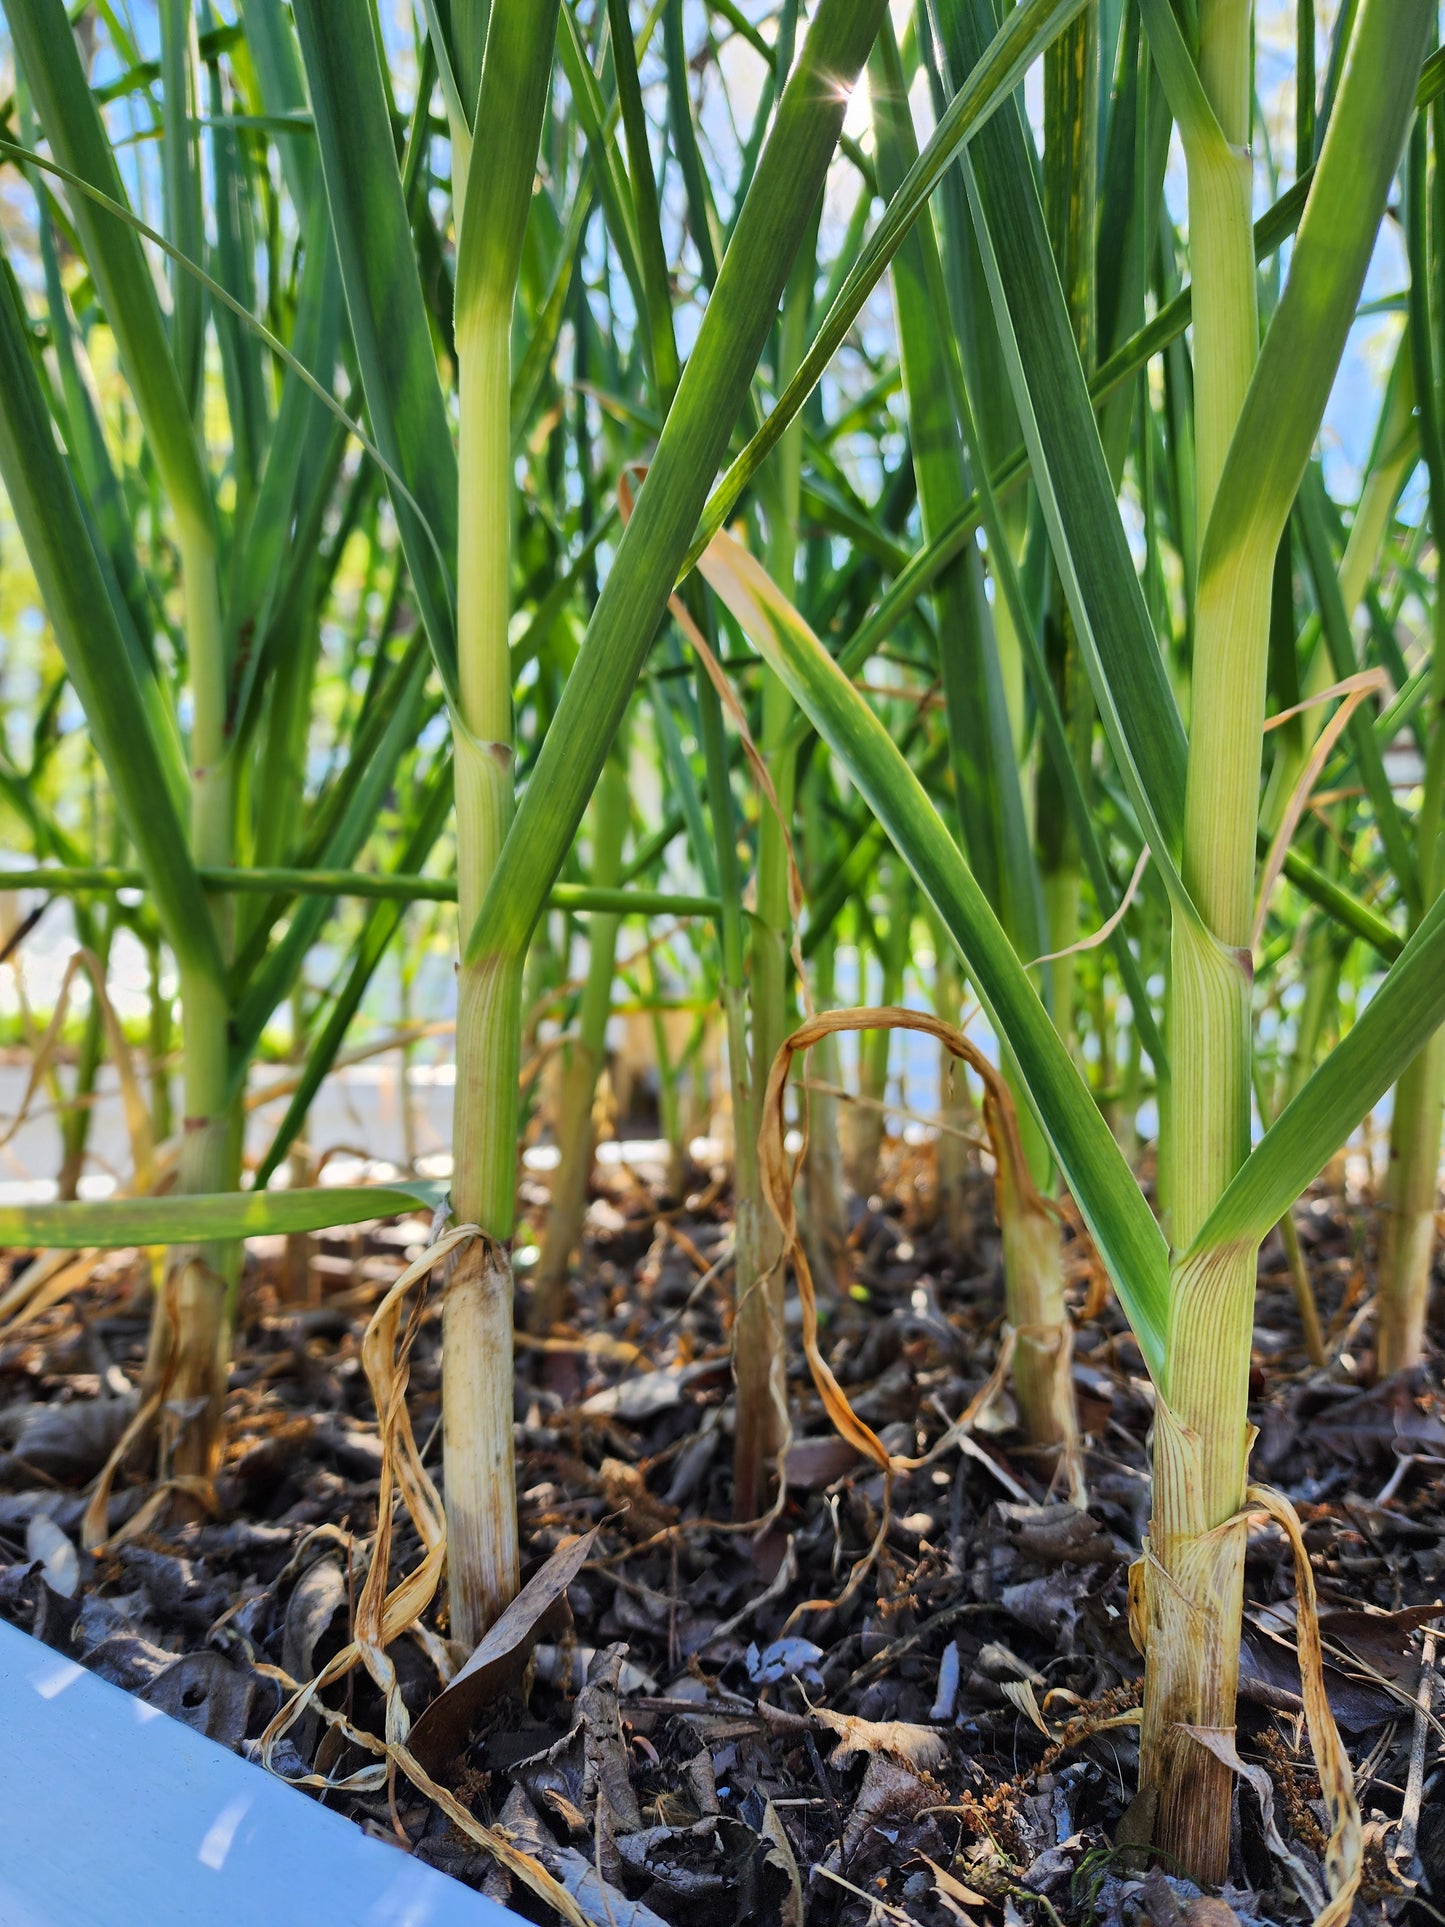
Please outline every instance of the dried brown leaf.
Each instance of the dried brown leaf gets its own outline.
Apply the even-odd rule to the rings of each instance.
[[[461,1752],[485,1708],[520,1678],[528,1657],[540,1638],[556,1629],[556,1620],[563,1616],[565,1591],[589,1555],[597,1537],[596,1528],[556,1550],[489,1630],[448,1687],[424,1711],[413,1726],[409,1742],[411,1752],[429,1772],[439,1772],[449,1759]]]
[[[513,1852],[525,1858],[561,1890],[561,1902],[551,1901],[577,1927],[669,1927],[660,1916],[640,1902],[631,1902],[621,1891],[601,1876],[593,1862],[576,1849],[557,1845],[540,1822],[523,1789],[514,1787],[500,1815]]]
[[[987,1897],[973,1890],[925,1854],[922,1858],[934,1876],[940,1892],[965,1906],[985,1906],[989,1904]]]
[[[768,1844],[768,1859],[787,1879],[787,1893],[779,1911],[779,1927],[803,1927],[804,1917],[803,1891],[798,1867],[790,1839],[773,1803],[768,1800],[759,1832]]]
[[[937,1799],[937,1791],[896,1759],[882,1753],[874,1753],[870,1759],[864,1780],[845,1827],[842,1846],[845,1863],[851,1861],[874,1828],[891,1831],[902,1821],[909,1820]]]
[[[932,1728],[897,1721],[877,1722],[816,1707],[811,1716],[839,1737],[830,1757],[830,1764],[843,1766],[858,1755],[883,1755],[925,1771],[941,1764],[947,1756],[947,1741],[944,1735]]]

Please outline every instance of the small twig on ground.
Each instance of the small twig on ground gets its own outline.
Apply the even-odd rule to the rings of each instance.
[[[1397,1875],[1413,1884],[1417,1836],[1423,1794],[1425,1765],[1434,1698],[1437,1633],[1433,1627],[1423,1631],[1421,1663],[1416,1695],[1416,1710],[1405,1794],[1397,1846],[1394,1858]]]

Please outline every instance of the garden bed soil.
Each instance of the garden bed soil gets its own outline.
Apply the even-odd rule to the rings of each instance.
[[[730,1210],[724,1173],[692,1170],[686,1200],[669,1200],[624,1162],[595,1196],[571,1317],[547,1339],[518,1341],[515,1417],[524,1579],[592,1532],[564,1602],[532,1614],[476,1691],[413,1734],[437,1779],[484,1825],[506,1826],[600,1924],[723,1923],[1054,1922],[1185,1927],[1308,1919],[1300,1872],[1319,1878],[1322,1810],[1301,1715],[1290,1548],[1272,1524],[1250,1534],[1239,1751],[1264,1769],[1292,1864],[1271,1851],[1254,1789],[1238,1800],[1227,1912],[1146,1859],[1151,1815],[1135,1796],[1141,1662],[1128,1635],[1127,1580],[1148,1520],[1151,1392],[1138,1351],[1082,1239],[1070,1240],[1088,1508],[1063,1503],[1051,1462],[1022,1444],[1005,1391],[964,1438],[894,1485],[878,1557],[847,1590],[883,1521],[883,1477],[831,1432],[794,1342],[788,1497],[762,1533],[731,1525]],[[382,1451],[359,1344],[372,1309],[430,1233],[420,1217],[313,1240],[307,1302],[285,1302],[285,1241],[254,1242],[244,1274],[222,1469],[205,1515],[127,1533],[149,1491],[140,1476],[116,1481],[102,1553],[78,1552],[86,1489],[125,1428],[144,1356],[151,1274],[139,1254],[114,1254],[64,1303],[0,1339],[0,1615],[252,1758],[292,1679],[307,1681],[347,1642],[375,1528]],[[1370,1213],[1320,1196],[1297,1213],[1334,1363],[1309,1368],[1277,1239],[1262,1255],[1252,1384],[1255,1470],[1294,1500],[1315,1568],[1334,1711],[1356,1766],[1366,1830],[1366,1876],[1356,1920],[1437,1921],[1445,1914],[1445,1804],[1437,1784],[1414,1820],[1421,1885],[1412,1899],[1398,1845],[1415,1748],[1438,1760],[1441,1728],[1416,1710],[1429,1610],[1444,1597],[1445,1416],[1434,1371],[1375,1385],[1370,1350]],[[979,1173],[965,1248],[950,1249],[931,1220],[928,1153],[893,1146],[886,1201],[856,1218],[844,1291],[826,1301],[823,1347],[851,1402],[895,1454],[924,1456],[990,1376],[1001,1340],[1001,1269],[988,1180]],[[540,1920],[546,1909],[401,1774],[392,1786],[323,1796],[365,1828]],[[440,1300],[435,1285],[411,1350],[409,1404],[417,1440],[439,1482]],[[445,1587],[414,1634],[390,1649],[413,1722],[442,1691]],[[272,1748],[274,1768],[341,1778],[370,1760],[312,1710]],[[383,1733],[381,1695],[360,1669],[323,1695],[361,1731]],[[398,1509],[391,1579],[418,1562],[418,1538]],[[539,1223],[546,1194],[529,1179],[523,1199]]]

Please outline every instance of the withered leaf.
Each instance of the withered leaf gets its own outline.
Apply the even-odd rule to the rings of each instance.
[[[589,1397],[578,1409],[587,1417],[614,1417],[635,1425],[680,1405],[687,1390],[703,1381],[725,1376],[729,1362],[723,1357],[695,1361],[688,1365],[665,1367],[632,1376]]]
[[[1121,1867],[1137,1866],[1152,1846],[1158,1810],[1158,1790],[1152,1786],[1143,1786],[1138,1792],[1121,1817],[1115,1829],[1114,1840],[1119,1853]]]
[[[814,1708],[812,1717],[839,1736],[829,1763],[841,1767],[860,1754],[886,1756],[916,1768],[927,1769],[942,1763],[947,1754],[947,1739],[935,1729],[898,1721],[876,1722],[822,1708]]]
[[[546,1631],[553,1630],[567,1587],[593,1549],[597,1528],[559,1548],[533,1576],[490,1629],[448,1687],[428,1706],[412,1728],[409,1746],[427,1772],[436,1773],[465,1748],[470,1733],[489,1704],[519,1678],[533,1647]]]
[[[1116,1556],[1111,1536],[1089,1513],[1066,1503],[1037,1505],[999,1502],[992,1509],[991,1520],[999,1538],[1029,1559],[1042,1563],[1083,1565],[1113,1560]]]
[[[950,1898],[966,1906],[983,1906],[989,1904],[987,1897],[975,1891],[927,1856],[923,1854],[922,1858],[933,1874],[940,1890]]]
[[[1385,1678],[1414,1688],[1420,1658],[1410,1634],[1445,1617],[1445,1606],[1427,1605],[1390,1612],[1374,1612],[1345,1608],[1320,1613],[1319,1623],[1322,1637],[1347,1649],[1354,1657]]]
[[[514,1786],[499,1817],[517,1847],[532,1855],[563,1886],[584,1915],[599,1927],[669,1927],[660,1916],[641,1903],[630,1901],[619,1889],[600,1877],[591,1859],[575,1848],[559,1846],[541,1822],[522,1788]]]
[[[870,1758],[867,1771],[845,1828],[842,1845],[845,1862],[851,1861],[874,1828],[890,1828],[913,1817],[937,1798],[936,1790],[895,1759],[879,1753]]]
[[[1241,1640],[1239,1690],[1245,1698],[1279,1712],[1298,1713],[1303,1711],[1298,1660],[1293,1644],[1272,1631],[1253,1624],[1247,1616]],[[1358,1735],[1378,1728],[1399,1714],[1399,1699],[1384,1686],[1353,1678],[1327,1661],[1324,1670],[1325,1685],[1334,1718],[1343,1731]]]
[[[86,1400],[34,1406],[23,1417],[13,1457],[56,1481],[79,1481],[90,1477],[104,1465],[134,1414],[137,1405],[134,1396]]]
[[[214,1740],[234,1750],[239,1750],[245,1737],[255,1694],[257,1676],[240,1670],[214,1651],[199,1651],[176,1659],[138,1692],[138,1697]]]
[[[584,1739],[584,1798],[597,1804],[600,1825],[605,1823],[612,1832],[634,1832],[642,1827],[642,1814],[631,1780],[629,1750],[622,1729],[619,1699],[619,1681],[626,1648],[616,1644],[599,1653],[589,1670],[589,1677],[576,1702],[576,1718]]]
[[[1386,1380],[1363,1392],[1338,1400],[1309,1419],[1304,1431],[1311,1440],[1341,1457],[1356,1461],[1393,1457],[1399,1448],[1430,1452],[1445,1450],[1445,1424],[1434,1410],[1422,1410],[1409,1377],[1403,1374]]]
[[[823,1490],[859,1463],[859,1453],[851,1442],[835,1434],[796,1439],[789,1443],[785,1457],[785,1472],[789,1488],[806,1491]]]
[[[723,1891],[728,1883],[726,1864],[722,1858],[717,1825],[709,1819],[683,1826],[655,1826],[618,1837],[617,1844],[622,1864],[633,1877],[655,1880],[678,1900],[696,1899]]]
[[[1090,1566],[1077,1571],[1061,1567],[1045,1576],[1005,1587],[1001,1595],[1001,1605],[1008,1615],[1045,1639],[1056,1643],[1064,1651],[1072,1651],[1076,1629],[1085,1597],[1096,1576],[1097,1569]]]
[[[287,1605],[283,1629],[282,1666],[297,1681],[308,1681],[319,1669],[316,1663],[317,1649],[338,1616],[345,1612],[348,1598],[346,1579],[339,1561],[329,1556],[315,1561],[304,1573],[293,1589]]]
[[[777,1927],[804,1927],[804,1903],[801,1879],[791,1841],[773,1803],[767,1801],[759,1832],[764,1845],[764,1858],[767,1868],[780,1876],[784,1890],[778,1900]]]

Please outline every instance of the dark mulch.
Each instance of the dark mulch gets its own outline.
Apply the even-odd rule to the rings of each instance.
[[[464,1752],[438,1770],[474,1815],[513,1828],[599,1922],[755,1922],[1208,1922],[1189,1885],[1143,1870],[1149,1815],[1134,1803],[1139,1662],[1127,1632],[1127,1571],[1147,1522],[1150,1392],[1136,1347],[1078,1247],[1076,1381],[1089,1442],[1087,1513],[1057,1499],[1049,1464],[1022,1447],[1005,1394],[968,1441],[896,1484],[881,1556],[845,1604],[836,1603],[881,1522],[882,1480],[834,1437],[797,1358],[789,1494],[782,1516],[762,1537],[730,1531],[729,1212],[724,1186],[695,1171],[696,1193],[672,1212],[624,1168],[597,1204],[572,1323],[519,1352],[515,1415],[525,1577],[581,1531],[598,1528],[591,1555],[532,1649],[492,1681]],[[381,1453],[359,1343],[370,1309],[428,1234],[420,1220],[317,1241],[312,1305],[279,1303],[280,1249],[260,1245],[248,1262],[216,1516],[139,1536],[74,1568],[84,1487],[119,1436],[144,1356],[145,1278],[121,1262],[0,1348],[0,1614],[230,1746],[253,1753],[284,1692],[270,1668],[307,1679],[346,1641],[374,1530]],[[1445,1815],[1436,1726],[1418,1841],[1426,1888],[1411,1902],[1390,1868],[1414,1740],[1423,1607],[1442,1599],[1445,1418],[1435,1376],[1371,1385],[1368,1242],[1361,1213],[1321,1198],[1301,1208],[1301,1233],[1339,1358],[1326,1374],[1305,1366],[1282,1256],[1272,1240],[1262,1255],[1254,1376],[1255,1470],[1290,1495],[1306,1524],[1332,1661],[1328,1687],[1360,1777],[1369,1851],[1359,1921],[1445,1918]],[[888,1206],[854,1226],[852,1293],[828,1305],[824,1346],[855,1408],[898,1454],[924,1454],[990,1374],[1000,1338],[1000,1266],[987,1183],[981,1176],[967,1249],[948,1250],[928,1222],[928,1168],[919,1154],[898,1153]],[[1272,1527],[1250,1539],[1239,1745],[1270,1774],[1278,1819],[1300,1863],[1317,1874],[1323,1834],[1300,1707],[1289,1549]],[[367,1827],[540,1919],[539,1905],[399,1777],[394,1813],[384,1791],[325,1796]],[[1239,1798],[1229,1901],[1241,1922],[1304,1919],[1295,1873],[1269,1852],[1254,1791]],[[432,1308],[411,1357],[412,1422],[439,1479],[439,1320]],[[309,1714],[277,1748],[274,1765],[339,1776],[363,1761]],[[414,1719],[441,1689],[434,1660],[410,1637],[391,1653]],[[359,1671],[328,1695],[362,1730],[383,1731],[378,1693]],[[113,1534],[146,1497],[138,1481],[112,1497]],[[416,1561],[416,1539],[400,1515],[392,1578]]]

